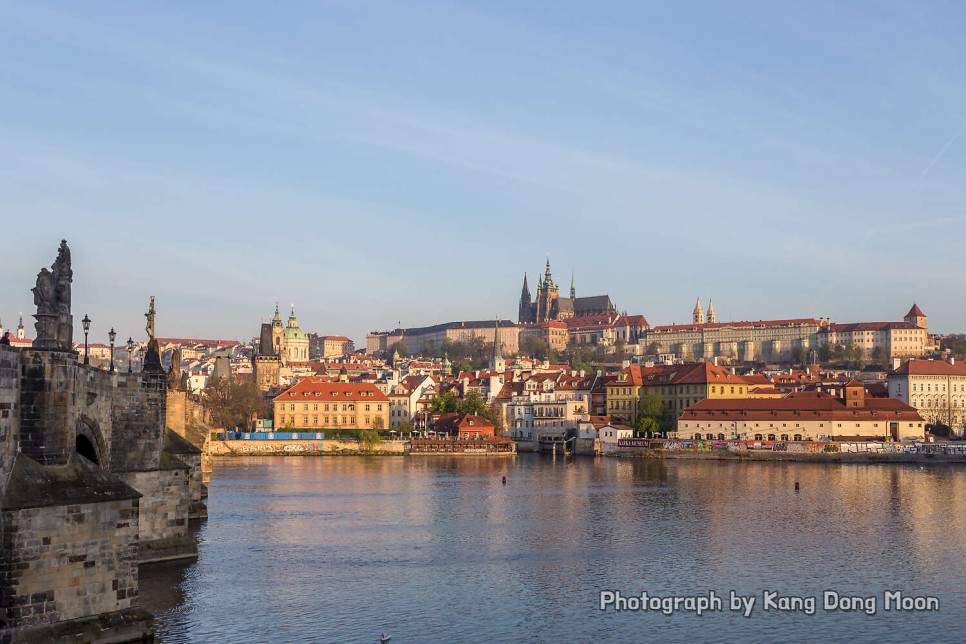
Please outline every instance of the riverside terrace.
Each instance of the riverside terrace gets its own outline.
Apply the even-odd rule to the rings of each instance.
[[[70,286],[72,279],[69,250],[64,242],[52,271],[41,270],[35,292],[37,337],[31,349],[0,345],[0,520],[2,524],[0,571],[0,641],[140,641],[153,636],[153,617],[138,607],[138,563],[197,557],[197,545],[188,532],[189,511],[201,480],[181,457],[197,457],[198,449],[169,438],[166,428],[167,375],[161,369],[153,337],[142,373],[120,373],[105,371],[80,363],[71,343]]]

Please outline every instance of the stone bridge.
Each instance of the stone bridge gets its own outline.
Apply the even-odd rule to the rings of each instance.
[[[199,450],[166,428],[168,374],[161,370],[159,356],[140,373],[108,372],[80,363],[71,341],[69,249],[63,244],[52,274],[43,269],[35,291],[37,335],[33,348],[16,348],[0,343],[0,625],[0,643],[25,641],[137,641],[153,639],[153,617],[137,607],[139,563],[197,556],[197,545],[188,531],[189,516],[204,516]]]

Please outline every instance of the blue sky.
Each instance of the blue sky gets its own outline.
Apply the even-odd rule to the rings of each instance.
[[[52,263],[60,238],[67,237],[74,255],[74,312],[96,320],[91,337],[113,325],[123,337],[142,335],[148,296],[157,296],[159,336],[251,337],[276,302],[295,303],[303,328],[362,340],[368,330],[496,316],[515,319],[522,274],[541,272],[548,252],[562,287],[576,271],[578,296],[608,292],[620,307],[660,325],[687,319],[696,297],[712,298],[721,320],[824,316],[843,322],[900,319],[915,300],[929,316],[932,331],[966,331],[961,242],[966,234],[966,52],[962,47],[966,10],[960,3],[856,2],[393,2],[48,3],[0,1],[0,208],[5,252],[0,257],[0,317],[7,329],[33,307],[29,290],[40,267]]]

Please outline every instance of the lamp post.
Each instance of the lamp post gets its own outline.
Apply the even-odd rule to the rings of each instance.
[[[85,338],[85,347],[84,364],[89,366],[88,340],[88,336],[90,328],[91,321],[86,313],[82,321]]]
[[[111,373],[115,372],[114,355],[114,344],[116,336],[116,332],[112,326],[109,332],[110,348],[110,366],[109,370]]]
[[[131,373],[132,371],[132,355],[135,344],[133,340],[130,336],[127,342],[127,349],[129,356],[129,367],[128,372]]]

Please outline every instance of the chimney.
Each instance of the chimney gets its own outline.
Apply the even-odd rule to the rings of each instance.
[[[955,365],[955,357],[950,357],[949,361],[950,365]]]

